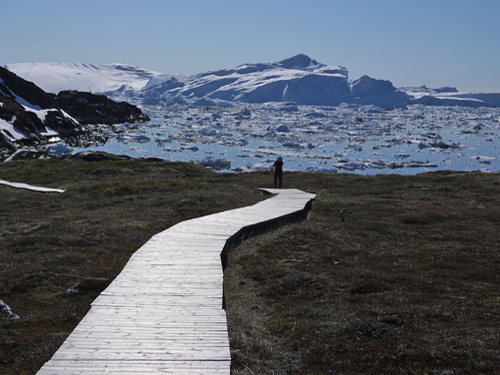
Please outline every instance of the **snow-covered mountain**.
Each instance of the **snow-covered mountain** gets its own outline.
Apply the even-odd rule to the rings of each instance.
[[[186,97],[194,96],[198,98],[207,97],[215,99],[256,103],[287,101],[293,101],[299,104],[317,104],[330,102],[332,97],[338,97],[350,94],[347,69],[343,67],[332,67],[321,64],[304,55],[300,55],[276,63],[262,64],[246,64],[233,69],[216,70],[191,77],[181,86],[167,91],[173,95],[180,94]],[[161,87],[152,87],[151,89],[158,91]]]
[[[180,81],[173,78],[158,84],[146,87],[137,94],[144,104],[172,104],[184,101],[190,101],[196,104],[201,100],[206,103],[235,102],[257,103],[274,102],[294,102],[300,105],[319,105],[336,106],[342,103],[371,104],[387,107],[404,107],[409,98],[407,94],[397,91],[389,81],[376,80],[365,76],[354,82],[350,82],[348,78],[348,71],[345,67],[337,66],[328,66],[301,54],[278,62],[268,63],[245,64],[232,69],[217,70],[199,74]]]
[[[410,95],[414,99],[418,99],[424,96],[431,96],[444,95],[457,94],[458,90],[454,87],[430,88],[424,85],[423,86],[413,87],[400,87],[399,90],[405,92]]]
[[[164,81],[172,77],[181,80],[187,76],[164,74],[122,64],[96,65],[98,64],[66,63],[45,63],[29,63],[7,64],[5,68],[28,81],[34,82],[38,86],[45,91],[49,93],[57,93],[64,90],[73,90],[96,93],[134,91],[139,91],[150,83],[153,84]]]
[[[494,106],[500,104],[500,94],[475,94],[459,93],[453,88],[430,89],[425,86],[396,89],[390,81],[380,80],[365,76],[353,81],[349,80],[347,68],[339,66],[329,66],[318,62],[305,55],[301,54],[278,62],[245,64],[232,69],[220,69],[191,76],[164,74],[122,64],[100,65],[90,64],[40,63],[6,64],[6,68],[27,80],[35,83],[46,91],[54,93],[64,90],[75,90],[102,93],[116,100],[127,101],[134,104],[157,105],[187,104],[228,106],[235,102],[254,103],[277,102],[294,102],[300,105],[315,105],[336,106],[343,104],[375,105],[385,108],[403,108],[409,104],[477,106]]]
[[[160,104],[187,103],[206,104],[239,102],[256,103],[289,101],[302,105],[338,105],[343,103],[373,104],[385,107],[404,107],[408,99],[407,94],[397,91],[389,81],[376,80],[365,76],[353,83],[348,80],[348,70],[343,67],[326,66],[302,54],[278,62],[247,64],[231,69],[222,69],[190,76],[163,74],[121,64],[103,65],[90,64],[36,63],[6,64],[6,68],[23,78],[36,84],[48,92],[56,93],[63,90],[74,90],[104,93],[110,97],[135,103],[150,104]]]

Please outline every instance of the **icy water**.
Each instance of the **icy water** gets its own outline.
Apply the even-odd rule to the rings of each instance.
[[[113,137],[104,144],[95,144],[88,147],[71,149],[72,153],[88,150],[96,150],[136,157],[157,157],[173,161],[196,162],[218,170],[235,172],[260,170],[270,168],[277,156],[283,156],[286,170],[304,171],[353,172],[363,174],[391,173],[412,174],[440,170],[479,171],[500,172],[499,150],[500,126],[500,108],[436,107],[412,106],[405,110],[387,111],[373,106],[353,107],[305,107],[281,104],[243,105],[233,108],[183,107],[147,107],[142,109],[152,117],[150,122],[138,125],[122,124],[114,127]],[[52,147],[53,152],[66,148],[60,144]]]

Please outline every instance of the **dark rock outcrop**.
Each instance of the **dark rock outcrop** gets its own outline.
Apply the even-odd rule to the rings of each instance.
[[[119,103],[109,99],[103,95],[98,95],[86,92],[82,92],[70,90],[71,91],[62,91],[58,93],[55,99],[61,108],[73,117],[83,124],[105,124],[109,125],[128,122],[132,123],[148,121],[151,119],[138,108],[128,103],[124,102]]]
[[[11,142],[9,138],[1,132],[0,133],[0,150],[5,150],[9,152],[13,152],[17,149],[15,145]]]
[[[160,158],[151,157],[141,158],[134,158],[127,155],[117,155],[104,152],[100,151],[85,151],[75,154],[67,154],[62,156],[61,159],[63,160],[78,161],[89,162],[112,161],[120,161],[139,160],[147,162],[165,162],[165,160]]]

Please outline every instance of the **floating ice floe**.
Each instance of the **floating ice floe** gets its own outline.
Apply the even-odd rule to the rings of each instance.
[[[304,115],[305,118],[310,119],[316,119],[328,117],[328,115],[322,112],[318,112],[314,111],[316,112],[311,112]]]
[[[240,138],[242,139],[236,139],[228,137],[223,137],[225,138],[220,139],[218,143],[218,144],[227,146],[238,147],[242,147],[247,145],[248,144],[248,140],[246,139]]]
[[[168,144],[171,144],[173,140],[170,138],[159,138],[155,139],[155,141],[158,146],[159,147],[163,147]]]
[[[233,171],[257,170],[261,161],[264,169],[270,168],[267,158],[284,157],[287,170],[349,171],[366,174],[379,173],[381,169],[398,170],[397,173],[414,174],[431,168],[469,170],[479,167],[484,170],[500,171],[500,163],[497,158],[500,133],[500,125],[496,119],[500,116],[500,108],[466,108],[411,106],[404,110],[385,111],[377,107],[345,105],[333,108],[314,106],[298,106],[288,103],[242,104],[233,108],[180,106],[167,107],[147,106],[143,109],[153,120],[136,128],[120,129],[117,141],[100,146],[103,151],[123,153],[125,148],[131,149],[130,156],[137,156],[139,148],[143,153],[155,155],[168,160],[192,161],[196,159],[193,155],[224,154],[224,159],[229,162]],[[297,111],[283,111],[283,107],[295,107]],[[470,156],[481,154],[480,160]],[[136,141],[144,138],[144,145]],[[156,142],[146,143],[151,138]]]
[[[322,168],[317,166],[310,166],[306,168],[307,173],[308,172],[313,172],[330,173],[336,173],[339,172],[335,169],[326,168]]]
[[[393,154],[393,157],[396,159],[403,159],[410,158],[411,156],[411,154],[407,153],[396,153],[398,154]]]
[[[131,133],[126,133],[118,134],[116,138],[117,141],[124,143],[131,143],[129,142],[136,143],[146,143],[150,142],[151,139],[147,136],[138,132],[129,132]]]
[[[61,142],[57,143],[48,145],[46,149],[49,155],[52,155],[57,157],[61,157],[62,155],[71,154],[74,150],[65,143],[64,142]]]
[[[425,167],[430,168],[435,168],[439,165],[430,162],[416,161],[402,161],[402,162],[382,160],[371,160],[349,159],[345,159],[343,160],[339,160],[335,165],[336,168],[349,171],[362,170],[371,168],[376,169],[382,169],[386,168],[390,169],[413,168],[421,168]]]
[[[199,147],[195,146],[181,146],[180,149],[182,151],[186,151],[197,152],[201,149]]]
[[[282,143],[283,146],[287,148],[298,149],[300,149],[302,147],[300,143],[296,142],[288,141],[286,141]]]
[[[116,133],[123,132],[134,128],[138,125],[134,125],[129,123],[123,123],[125,124],[121,124],[113,125],[113,131],[118,132]]]
[[[204,128],[200,130],[197,132],[201,135],[206,136],[214,136],[218,135],[218,131],[216,129],[210,128]]]
[[[492,161],[497,159],[495,157],[483,156],[472,156],[471,158],[479,163],[484,164],[491,164]]]
[[[358,111],[361,113],[383,113],[384,111],[383,109],[377,106],[373,105],[367,105],[359,107]]]
[[[282,103],[266,103],[264,107],[268,110],[280,111],[285,112],[299,112],[299,109],[297,104],[292,102],[286,102]]]
[[[282,125],[278,126],[275,130],[277,132],[287,133],[291,131],[290,130],[288,126],[284,125]]]
[[[202,160],[197,160],[196,163],[206,167],[209,167],[215,169],[230,169],[231,167],[231,162],[225,159],[221,159],[212,157],[206,157]]]
[[[429,144],[431,147],[440,148],[462,148],[463,146],[459,143],[452,142],[436,141],[431,141],[433,142],[429,142]]]

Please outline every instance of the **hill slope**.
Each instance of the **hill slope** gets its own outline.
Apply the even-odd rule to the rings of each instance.
[[[31,145],[39,143],[44,143],[55,137],[73,137],[84,133],[85,129],[83,125],[92,123],[109,124],[146,121],[150,118],[143,114],[141,110],[128,103],[116,103],[105,96],[75,91],[62,91],[58,95],[48,94],[36,85],[21,78],[9,71],[0,67],[0,149],[15,151],[18,144]]]
[[[15,150],[14,142],[29,144],[36,143],[53,136],[69,136],[79,134],[83,129],[79,123],[60,108],[54,97],[49,95],[34,84],[19,77],[5,69],[0,67],[0,148]]]

